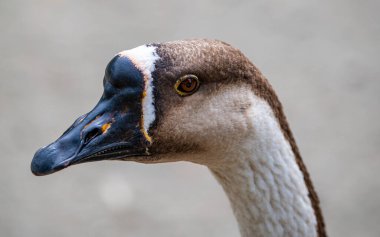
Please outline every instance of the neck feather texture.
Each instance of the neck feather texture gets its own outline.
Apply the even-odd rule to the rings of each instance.
[[[250,134],[239,146],[229,152],[223,154],[226,161],[221,165],[214,167],[209,167],[211,171],[227,193],[237,219],[242,236],[246,237],[251,236],[275,237],[280,236],[296,237],[317,236],[317,220],[309,197],[309,193],[302,172],[297,164],[295,156],[289,143],[286,139],[269,105],[263,100],[257,99],[251,109],[250,116],[252,127]]]

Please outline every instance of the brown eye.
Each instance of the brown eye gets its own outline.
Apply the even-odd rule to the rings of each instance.
[[[194,75],[185,75],[178,79],[174,86],[176,91],[179,95],[184,96],[190,95],[197,91],[198,87],[199,89],[199,83],[200,85],[198,78]]]

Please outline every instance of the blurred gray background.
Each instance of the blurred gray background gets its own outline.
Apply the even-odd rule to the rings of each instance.
[[[187,163],[148,165],[125,162],[100,162],[76,166],[50,176],[34,178],[29,168],[34,152],[41,146],[53,141],[80,115],[90,110],[100,98],[102,91],[102,79],[105,66],[115,53],[146,43],[200,37],[221,39],[241,49],[267,76],[280,96],[290,123],[321,200],[329,236],[380,236],[380,180],[378,175],[380,167],[380,113],[379,109],[380,95],[380,32],[379,1],[336,0],[332,1],[302,0],[278,1],[195,0],[189,1],[84,1],[42,0],[38,1],[0,0],[0,7],[0,169],[0,236],[8,237],[119,236],[239,236],[237,225],[223,191],[205,167]]]

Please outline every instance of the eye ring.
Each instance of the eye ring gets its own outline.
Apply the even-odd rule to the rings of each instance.
[[[188,96],[196,92],[198,89],[200,85],[200,82],[197,76],[190,74],[189,75],[185,75],[179,78],[176,82],[174,86],[174,88],[179,95],[182,96]]]

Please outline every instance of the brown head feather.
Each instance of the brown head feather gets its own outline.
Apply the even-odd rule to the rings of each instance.
[[[290,144],[298,165],[303,174],[304,180],[308,189],[309,195],[317,220],[317,231],[319,237],[325,237],[327,236],[318,197],[315,191],[309,174],[303,162],[294,138],[283,111],[282,106],[276,94],[266,78],[262,74],[239,50],[223,42],[217,40],[196,39],[190,40],[176,41],[153,45],[157,47],[157,52],[161,59],[156,64],[156,69],[153,75],[156,82],[159,80],[155,85],[161,92],[165,88],[171,88],[171,85],[181,76],[185,74],[196,74],[205,84],[215,81],[224,84],[242,82],[250,86],[255,94],[265,100],[271,107],[280,125],[283,134]],[[178,96],[171,96],[176,92],[172,91],[167,91],[167,95],[162,94],[157,96],[166,98],[163,100],[156,100],[156,103],[161,103],[155,107],[159,116],[162,111],[167,109],[168,106],[179,103]],[[184,150],[193,148],[188,144],[184,144]],[[162,143],[161,145],[156,147],[162,147]]]

